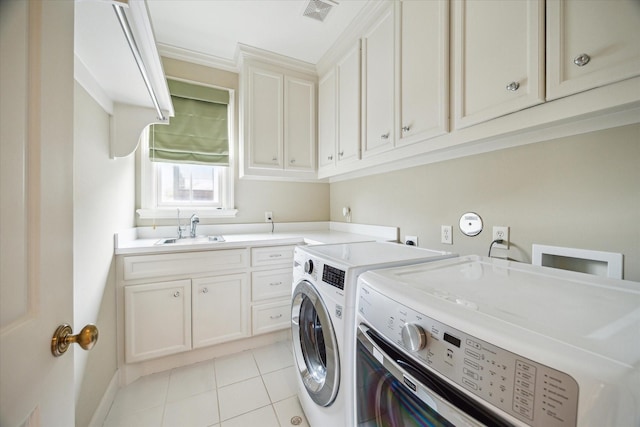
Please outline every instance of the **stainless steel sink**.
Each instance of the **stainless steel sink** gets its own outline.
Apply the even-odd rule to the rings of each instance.
[[[161,239],[154,244],[157,245],[182,245],[199,244],[217,242],[225,242],[224,236],[220,235],[216,235],[212,236],[200,236],[192,238],[190,237],[180,239],[176,238],[165,238]]]

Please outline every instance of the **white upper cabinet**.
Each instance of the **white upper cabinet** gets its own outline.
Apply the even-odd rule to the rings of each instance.
[[[399,100],[396,112],[398,116],[396,129],[398,133],[397,146],[413,143],[444,134],[448,131],[449,89],[449,0],[437,1],[402,1],[396,3],[396,20],[399,24],[400,37],[397,42],[399,54]]]
[[[315,82],[286,76],[284,92],[285,99],[284,108],[285,121],[284,144],[285,170],[315,171],[315,141],[316,137],[315,96]]]
[[[524,0],[520,1],[504,0],[479,1],[467,0],[453,0],[453,9],[454,101],[454,121],[456,130],[517,111],[544,102],[544,0]]]
[[[640,75],[640,2],[636,0],[597,0],[585,2],[584,0],[547,0],[547,99],[554,99]]]
[[[395,141],[394,123],[395,49],[395,34],[393,9],[392,4],[363,36],[362,41],[363,60],[362,81],[363,92],[362,97],[362,131],[362,157],[392,149]]]
[[[318,167],[319,171],[331,168],[335,165],[336,153],[336,126],[337,120],[336,97],[336,75],[335,68],[332,68],[326,75],[320,78],[318,85]]]
[[[359,40],[354,47],[339,61],[336,67],[337,79],[337,102],[338,116],[337,127],[338,131],[337,142],[337,164],[351,162],[360,159],[360,44]]]
[[[294,60],[281,58],[273,53],[262,58],[264,52],[244,46],[241,48],[242,64],[241,70],[240,145],[240,176],[250,178],[288,180],[316,180],[316,78],[312,67],[299,66]]]
[[[282,74],[256,68],[249,67],[249,101],[247,107],[247,117],[248,165],[249,169],[283,169],[283,123],[284,95],[283,84],[284,78]]]

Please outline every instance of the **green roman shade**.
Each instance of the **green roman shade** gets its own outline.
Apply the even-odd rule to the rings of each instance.
[[[171,80],[167,80],[175,112],[168,125],[153,125],[150,133],[149,148],[150,161],[178,163],[203,164],[225,166],[229,166],[229,147],[227,113],[229,98],[228,91]]]

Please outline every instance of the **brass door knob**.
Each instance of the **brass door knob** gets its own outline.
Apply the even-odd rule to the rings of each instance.
[[[51,352],[57,358],[66,352],[70,344],[77,343],[85,350],[89,350],[93,348],[98,339],[99,333],[98,328],[93,324],[88,324],[76,335],[72,335],[72,330],[71,326],[67,324],[59,325],[52,337],[51,346]]]

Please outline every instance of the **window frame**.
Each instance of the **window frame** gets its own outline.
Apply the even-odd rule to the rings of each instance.
[[[218,171],[218,176],[220,191],[220,206],[175,205],[171,206],[162,206],[158,204],[157,168],[149,158],[149,136],[150,126],[145,127],[141,135],[139,145],[139,157],[138,161],[140,173],[140,183],[139,187],[141,208],[136,211],[141,219],[177,218],[179,209],[183,212],[195,213],[201,218],[216,218],[235,217],[238,211],[234,206],[234,182],[235,172],[234,131],[235,125],[234,115],[235,107],[235,90],[172,77],[175,80],[179,80],[198,85],[212,87],[229,91],[228,118],[229,152],[229,166],[215,166]]]

